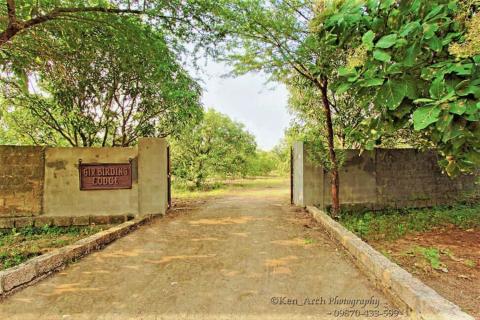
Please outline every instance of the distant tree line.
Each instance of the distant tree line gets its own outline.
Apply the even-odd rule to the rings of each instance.
[[[278,171],[281,162],[276,153],[258,150],[254,136],[245,129],[243,124],[233,121],[229,117],[210,108],[204,115],[203,119],[186,133],[181,134],[171,137],[172,163],[173,174],[177,184],[186,184],[196,188],[203,188],[210,179],[229,179],[244,178],[248,176],[264,176],[282,173]]]

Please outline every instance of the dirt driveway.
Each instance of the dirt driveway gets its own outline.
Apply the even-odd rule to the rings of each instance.
[[[277,188],[249,191],[244,191],[209,199],[196,208],[175,211],[171,216],[157,220],[124,238],[68,267],[63,271],[0,302],[0,319],[289,319],[361,319],[370,312],[368,319],[399,319],[404,317],[382,316],[383,312],[395,310],[342,253],[311,221],[304,211],[288,206],[288,188]]]

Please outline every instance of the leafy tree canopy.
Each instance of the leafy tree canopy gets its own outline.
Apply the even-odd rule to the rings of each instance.
[[[349,0],[340,2],[337,8],[322,18],[322,27],[342,39],[336,44],[349,54],[347,65],[338,70],[341,79],[337,83],[337,92],[341,92],[360,87],[359,95],[373,97],[372,101],[364,100],[365,109],[373,106],[376,111],[370,119],[366,132],[367,141],[363,144],[372,148],[380,136],[399,129],[412,127],[433,143],[444,157],[442,163],[450,175],[473,170],[480,165],[480,53],[478,45],[479,37],[479,1],[431,0],[397,1],[355,1]]]
[[[70,27],[80,24],[85,25],[90,24],[108,24],[110,19],[115,16],[130,16],[134,15],[141,16],[143,21],[169,33],[171,37],[194,41],[201,43],[210,42],[216,40],[218,36],[216,25],[220,23],[215,12],[218,7],[216,1],[212,0],[127,0],[46,0],[39,1],[35,0],[6,0],[5,5],[0,6],[0,47],[9,46],[15,46],[15,39],[28,35],[37,38],[39,48],[42,42],[48,42],[50,30],[70,32]]]
[[[200,123],[187,133],[179,135],[171,140],[172,150],[173,173],[175,177],[184,180],[194,182],[197,187],[202,186],[207,178],[218,177],[235,177],[246,176],[249,172],[250,159],[255,155],[256,149],[256,145],[254,136],[245,130],[243,125],[233,121],[227,116],[210,109],[205,114],[203,119]]]
[[[111,16],[110,25],[78,25],[76,31],[65,33],[51,29],[52,39],[56,42],[55,48],[63,53],[53,59],[38,57],[32,60],[28,59],[30,41],[18,42],[21,54],[9,57],[11,64],[5,67],[3,87],[4,98],[2,105],[5,115],[4,121],[20,140],[43,144],[66,144],[74,146],[128,146],[134,144],[139,136],[165,136],[179,131],[200,119],[202,111],[200,100],[200,88],[177,62],[177,58],[168,47],[163,34],[146,25],[136,17],[123,18]],[[16,69],[28,60],[21,70]]]

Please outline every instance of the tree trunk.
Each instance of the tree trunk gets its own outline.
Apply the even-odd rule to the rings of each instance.
[[[21,30],[20,26],[17,22],[16,12],[16,8],[14,0],[7,0],[6,4],[7,6],[8,21],[6,29],[2,32],[0,34],[0,47],[7,42]]]
[[[10,27],[4,31],[0,33],[0,48],[18,33],[18,30],[14,28]]]
[[[329,152],[329,156],[331,164],[330,173],[331,188],[332,206],[332,211],[331,213],[333,217],[338,217],[340,213],[339,185],[340,183],[339,179],[338,166],[335,149],[334,142],[334,135],[332,119],[331,112],[331,107],[328,98],[328,83],[327,79],[322,79],[321,85],[319,86],[322,94],[322,102],[326,118],[326,121],[328,136],[327,136]]]

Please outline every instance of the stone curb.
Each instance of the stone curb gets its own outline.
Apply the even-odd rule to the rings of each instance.
[[[411,319],[424,320],[475,320],[473,317],[465,313],[456,305],[442,297],[435,291],[378,252],[351,232],[346,229],[340,224],[331,218],[321,210],[312,206],[307,206],[307,210],[313,215],[314,219],[322,225],[330,235],[337,241],[351,254],[356,265],[362,270],[384,291],[392,297],[397,303],[399,302],[406,307]]]
[[[98,225],[119,224],[134,219],[134,215],[130,214],[124,214],[126,215],[86,216],[46,216],[42,215],[33,217],[14,217],[0,218],[0,229],[8,229],[17,228],[17,229],[34,226],[37,227],[42,227],[45,225],[63,227],[94,225]]]
[[[69,263],[105,246],[113,241],[126,235],[140,226],[150,221],[158,215],[146,215],[123,223],[80,240],[71,245],[56,249],[50,252],[31,259],[22,264],[5,270],[0,272],[0,299],[32,284],[36,283],[50,274],[63,268]]]

